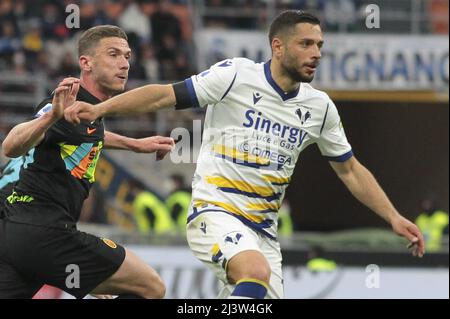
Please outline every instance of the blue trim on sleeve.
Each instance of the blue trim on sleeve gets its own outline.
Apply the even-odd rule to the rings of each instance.
[[[235,81],[237,74],[236,72],[235,75],[230,85],[220,100],[223,100],[227,94],[228,94],[232,87]]]
[[[326,114],[325,112],[324,118],[320,131],[320,135],[322,134],[323,128],[324,128],[327,117],[329,107],[329,103],[327,103]]]
[[[200,105],[195,91],[193,83],[191,78],[189,78],[185,80],[185,81],[190,97],[193,107],[197,107],[196,108],[200,107]]]
[[[351,158],[353,155],[352,149],[346,153],[342,155],[335,157],[324,156],[328,161],[339,162],[344,162]]]
[[[264,71],[266,79],[268,82],[279,95],[283,101],[293,98],[297,96],[299,92],[300,86],[295,90],[291,92],[284,92],[273,79],[272,76],[270,68],[271,60],[270,60],[264,64]]]

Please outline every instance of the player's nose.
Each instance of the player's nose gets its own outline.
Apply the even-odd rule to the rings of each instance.
[[[321,51],[318,45],[314,45],[313,54],[313,56],[312,57],[317,60],[319,60],[321,57]]]
[[[121,60],[120,58],[119,67],[122,70],[129,70],[130,68],[130,64],[128,60],[124,57],[123,56]]]

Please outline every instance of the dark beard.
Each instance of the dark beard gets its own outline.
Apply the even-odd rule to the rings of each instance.
[[[309,83],[313,80],[314,76],[315,75],[308,76],[304,76],[296,70],[297,69],[286,67],[283,63],[282,65],[284,71],[292,80],[299,83],[301,82],[305,83]]]

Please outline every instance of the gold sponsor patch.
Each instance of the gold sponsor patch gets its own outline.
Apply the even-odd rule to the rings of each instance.
[[[111,248],[115,249],[116,247],[117,249],[117,244],[113,241],[109,239],[105,238],[102,239],[102,240],[105,244]]]

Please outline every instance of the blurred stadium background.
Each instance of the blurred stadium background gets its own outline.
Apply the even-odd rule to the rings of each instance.
[[[224,58],[242,56],[258,61],[267,60],[270,54],[266,32],[271,19],[284,8],[310,10],[321,18],[326,36],[321,67],[312,85],[328,92],[337,104],[350,141],[358,158],[371,169],[398,209],[409,218],[418,221],[428,240],[428,254],[421,260],[410,258],[405,248],[406,243],[390,232],[389,226],[351,197],[314,146],[303,153],[285,201],[280,227],[287,298],[448,298],[449,120],[449,32],[449,0],[174,0],[170,1],[130,0],[13,0],[0,0],[0,141],[16,123],[30,119],[34,106],[51,91],[63,77],[79,75],[75,44],[80,32],[98,24],[116,24],[127,30],[133,52],[128,89],[148,83],[167,83],[181,80]],[[132,248],[160,272],[167,285],[169,298],[215,298],[217,284],[211,272],[194,259],[184,240],[181,216],[188,200],[190,179],[194,173],[198,136],[191,139],[192,157],[190,163],[175,163],[169,159],[157,163],[154,156],[107,150],[97,170],[97,183],[83,209],[81,229],[116,240]],[[137,117],[106,120],[108,130],[133,137],[143,137],[157,134],[169,136],[174,128],[181,127],[193,132],[203,118],[203,111],[169,111]],[[79,29],[68,29],[65,24],[68,4],[78,4],[81,16]],[[366,28],[366,7],[376,3],[380,9],[380,28]],[[68,297],[48,287],[40,292],[40,297]],[[163,215],[172,217],[172,222],[164,221]],[[8,160],[0,154],[0,165]]]

